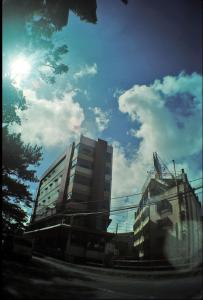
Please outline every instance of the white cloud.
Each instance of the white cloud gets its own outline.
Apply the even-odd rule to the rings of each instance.
[[[97,64],[95,63],[92,65],[87,65],[87,64],[83,66],[80,70],[81,71],[76,72],[73,76],[75,80],[76,78],[76,80],[85,76],[93,76],[97,74],[98,72],[97,68]]]
[[[113,98],[116,98],[117,99],[120,95],[124,93],[124,90],[116,88],[113,93]]]
[[[38,99],[33,91],[25,90],[24,94],[27,100],[28,109],[21,111],[17,111],[17,112],[21,119],[21,126],[15,124],[13,129],[17,132],[21,132],[22,139],[27,143],[42,145],[45,147],[66,146],[69,141],[74,138],[80,133],[81,125],[84,119],[84,114],[83,110],[78,103],[74,101],[75,92],[71,92],[66,94],[62,99],[56,99],[56,98],[51,101],[46,99]]]
[[[140,192],[143,185],[147,177],[147,173],[153,166],[152,154],[156,151],[159,155],[166,163],[170,171],[173,171],[172,159],[176,160],[176,168],[178,172],[183,168],[187,172],[189,180],[192,179],[202,177],[202,170],[191,163],[191,156],[198,153],[202,150],[202,113],[201,109],[202,93],[202,77],[195,73],[188,75],[181,73],[178,77],[169,76],[165,77],[162,82],[157,80],[151,85],[136,85],[127,91],[120,95],[118,102],[120,111],[129,115],[133,125],[136,121],[135,127],[131,129],[126,133],[140,139],[137,149],[133,150],[130,159],[127,155],[126,149],[117,142],[113,142],[114,149],[113,158],[112,197]],[[132,230],[133,222],[133,213],[118,215],[113,216],[113,221],[109,228],[115,229],[115,223],[123,224],[128,221],[128,228]],[[127,204],[137,204],[141,198],[139,196],[129,197],[127,203],[125,198],[112,200],[112,208],[122,206]],[[137,128],[137,122],[139,122],[139,126]],[[166,159],[171,162],[169,164]]]
[[[202,130],[201,121],[202,117],[201,106],[201,92],[202,80],[201,76],[195,73],[189,76],[182,73],[176,77],[168,76],[164,78],[162,83],[157,80],[151,86],[141,85],[136,85],[119,97],[119,108],[121,112],[128,113],[132,121],[137,121],[142,125],[134,132],[134,136],[142,139],[138,152],[139,156],[146,161],[150,161],[152,152],[157,151],[161,156],[173,159],[180,159],[196,153],[200,151],[202,147]],[[177,110],[173,102],[173,107],[168,108],[175,98]]]
[[[93,107],[95,108],[88,108],[93,112],[95,116],[95,119],[99,132],[105,131],[103,130],[107,129],[110,119],[110,114],[111,113],[102,111],[102,109],[98,107]]]

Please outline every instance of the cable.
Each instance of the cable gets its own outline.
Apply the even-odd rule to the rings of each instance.
[[[138,195],[142,195],[145,193],[141,192],[138,192],[140,193],[136,193],[128,195],[113,197],[108,201],[110,201],[116,199],[128,198],[134,196]],[[91,203],[100,202],[100,200],[94,200],[90,201],[77,201],[77,203],[88,204],[86,203]],[[44,209],[49,205],[50,205],[55,202],[57,201],[55,200],[51,202],[47,205],[43,207],[39,210],[37,211],[40,211]],[[191,180],[188,182],[193,182],[198,180],[203,179],[203,178],[198,178],[196,179]]]
[[[108,201],[110,202],[111,200],[118,199],[127,198],[138,195],[143,195],[144,193],[142,192],[138,192],[140,193],[136,193],[128,195],[123,196],[113,197]],[[77,201],[77,203],[87,204],[88,203],[93,203],[100,202],[100,200],[95,200],[91,201]],[[55,202],[57,201],[55,200],[51,202],[47,205],[38,210],[38,212],[45,210],[48,206],[49,205],[50,205]],[[193,182],[198,180],[203,179],[203,178],[197,178],[192,180],[188,181],[190,182]]]
[[[138,205],[129,206],[117,209],[111,210],[107,210],[92,212],[83,212],[68,214],[61,214],[59,215],[66,216],[83,216],[87,215],[104,214],[110,214],[111,212],[120,211],[131,209],[138,208],[140,207],[140,204],[136,204]],[[149,205],[154,205],[159,202],[165,199],[167,199],[169,201],[175,201],[178,195],[177,192],[174,196],[170,197],[165,197],[161,199],[151,202],[148,204],[146,204],[142,205],[142,208]],[[186,192],[180,194],[183,195],[191,193],[193,191],[190,191]],[[197,189],[202,188],[202,186],[200,187],[194,188]],[[172,200],[172,198],[176,198],[174,199]]]
[[[189,182],[197,181],[198,180],[203,179],[203,178],[198,178],[196,179],[190,180]]]

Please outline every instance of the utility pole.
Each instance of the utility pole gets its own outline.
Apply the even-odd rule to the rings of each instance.
[[[66,258],[70,259],[71,257],[70,253],[71,247],[72,230],[73,220],[73,218],[75,217],[71,216],[70,217],[70,228],[67,242],[66,247]]]
[[[116,236],[118,232],[118,224],[117,222],[116,229]]]
[[[181,207],[180,198],[179,191],[179,187],[177,179],[176,170],[175,164],[175,160],[172,160],[174,169],[175,179],[176,186],[177,190],[178,203],[179,207],[179,217],[180,221],[181,233],[181,240],[183,240],[183,226],[181,216]],[[183,244],[182,242],[181,248],[181,252],[182,252]]]

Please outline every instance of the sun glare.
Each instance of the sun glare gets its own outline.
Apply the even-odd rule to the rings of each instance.
[[[29,62],[26,58],[22,57],[19,57],[15,59],[11,65],[11,69],[10,67],[11,73],[11,77],[17,81],[19,82],[20,81],[24,78],[30,73],[31,67],[30,63]]]

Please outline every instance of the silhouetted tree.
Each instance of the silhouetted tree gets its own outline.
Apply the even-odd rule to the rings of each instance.
[[[2,213],[3,231],[24,229],[24,223],[26,220],[26,214],[22,207],[27,208],[31,207],[33,201],[32,196],[29,190],[28,182],[37,182],[36,171],[30,167],[37,167],[42,156],[41,149],[42,148],[23,143],[20,134],[17,134],[9,132],[9,126],[13,123],[20,124],[20,120],[16,112],[16,108],[23,110],[26,109],[25,99],[22,92],[15,88],[13,86],[9,79],[5,79],[3,82],[3,119],[2,140],[3,144],[2,151]]]
[[[4,1],[3,10],[3,45],[4,65],[8,65],[9,58],[7,53],[11,52],[12,57],[23,51],[24,55],[30,55],[40,50],[40,55],[37,59],[37,64],[36,71],[38,70],[42,79],[50,83],[55,83],[55,76],[61,74],[68,72],[68,66],[62,62],[63,57],[68,51],[67,45],[55,46],[53,39],[53,34],[67,25],[69,12],[70,10],[80,17],[80,19],[95,24],[97,20],[96,11],[96,0],[60,0],[56,1],[50,0],[45,1],[39,0],[9,0]],[[43,68],[44,66],[49,68]]]

